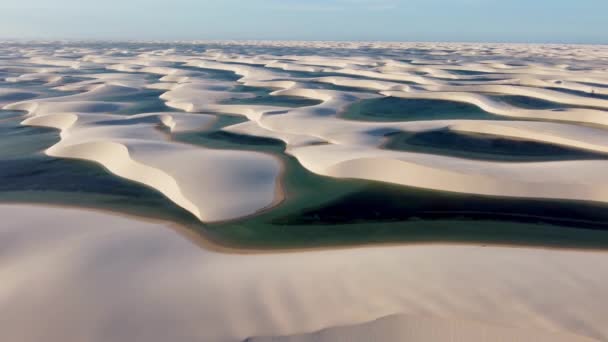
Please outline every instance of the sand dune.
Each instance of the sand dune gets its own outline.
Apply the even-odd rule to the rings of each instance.
[[[66,56],[41,56],[35,52],[28,55],[29,69],[11,69],[29,75],[58,76],[72,69],[113,70],[107,73],[84,73],[85,80],[58,86],[59,90],[79,91],[81,93],[44,100],[23,101],[6,105],[7,109],[27,111],[32,118],[23,122],[63,129],[62,142],[48,150],[55,155],[96,160],[123,177],[153,186],[199,217],[210,220],[241,216],[269,206],[277,200],[274,195],[280,166],[271,156],[243,151],[218,151],[168,142],[154,127],[160,124],[177,132],[208,122],[200,122],[192,115],[241,115],[249,121],[223,128],[227,132],[280,139],[286,143],[286,152],[297,158],[303,166],[318,174],[340,178],[359,178],[432,189],[489,195],[567,199],[607,202],[608,196],[601,174],[608,164],[603,160],[569,160],[545,162],[499,162],[384,149],[389,134],[403,132],[415,133],[444,130],[465,134],[482,134],[509,139],[519,139],[602,153],[608,152],[608,141],[602,128],[608,124],[608,99],[601,97],[608,92],[608,76],[602,60],[605,52],[602,48],[546,46],[447,44],[309,43],[308,48],[338,48],[347,50],[363,46],[388,54],[380,59],[372,53],[352,56],[348,54],[308,56],[211,50],[200,53],[178,53],[173,49],[150,51],[125,56],[113,50],[104,54],[91,50],[73,60]],[[504,120],[408,120],[384,122],[346,120],[340,116],[357,102],[388,96],[410,99],[433,99],[469,103]],[[134,116],[122,121],[111,113],[128,109],[129,104],[104,98],[136,96],[147,89],[164,90],[160,98],[168,106],[188,113],[157,113],[147,118]],[[268,88],[272,97],[293,96],[317,100],[319,104],[292,108],[279,105],[229,104],[231,100],[254,99],[254,92],[234,90],[243,86]],[[162,173],[162,182],[151,176],[139,177],[129,168],[110,167],[111,161],[88,154],[101,146],[113,146],[121,151],[120,165],[138,163]],[[251,194],[244,203],[203,210],[207,195],[199,196],[200,190],[218,195],[221,186],[228,192],[263,193],[256,202]],[[548,101],[556,107],[526,108],[500,100],[497,96],[519,96],[532,101]],[[391,49],[410,48],[427,52],[409,60],[393,59]],[[210,184],[195,185],[197,172],[219,174]],[[191,172],[182,172],[175,166],[193,158],[201,161]],[[233,168],[238,158],[254,169],[242,173],[224,171]],[[239,80],[207,75],[212,70],[236,74]],[[232,180],[241,185],[244,179],[256,185],[241,190],[231,185]],[[324,88],[321,84],[349,87],[364,91]],[[288,42],[266,43],[276,48],[295,45]],[[262,176],[255,182],[251,177],[259,172]],[[250,46],[268,46],[252,41]]]
[[[34,98],[40,95],[40,93],[25,90],[15,89],[0,88],[0,106],[12,103],[17,101]]]
[[[545,142],[553,144],[578,148],[593,151],[604,152],[608,152],[608,139],[603,129],[590,127],[568,125],[557,123],[515,121],[505,122],[507,121],[493,122],[479,120],[477,121],[469,120],[471,121],[461,121],[448,126],[450,130],[462,132],[488,134],[490,135]]]
[[[598,124],[601,125],[608,125],[608,112],[603,110],[599,110],[583,108],[565,108],[557,110],[539,110],[523,109],[503,103],[495,101],[485,96],[476,93],[456,92],[426,92],[422,93],[414,92],[410,93],[398,92],[383,92],[384,95],[415,99],[438,99],[469,103],[477,106],[490,113],[521,118],[538,119]],[[585,99],[578,99],[573,102],[580,102],[584,103]],[[600,102],[603,107],[604,102]]]
[[[491,195],[587,200],[604,202],[608,200],[608,190],[600,186],[603,170],[607,165],[605,161],[579,162],[507,163],[474,161],[448,157],[389,151],[373,148],[379,141],[378,137],[363,138],[359,136],[353,137],[353,125],[327,115],[337,112],[365,96],[328,90],[292,88],[274,92],[278,95],[293,95],[321,100],[320,105],[290,110],[289,114],[276,116],[262,116],[257,122],[263,130],[257,129],[254,125],[240,126],[235,130],[244,133],[278,138],[288,143],[293,142],[295,136],[298,144],[302,144],[302,136],[310,136],[335,144],[296,148],[289,146],[288,152],[296,157],[308,169],[319,174],[343,178],[360,178],[433,189]],[[601,151],[605,151],[602,131],[578,126],[569,126],[538,122],[530,123],[529,129],[525,129],[526,123],[489,124],[482,121],[476,124],[470,122],[442,124],[455,130],[522,138]],[[555,119],[558,115],[569,116],[569,120],[584,121],[583,112],[596,114],[598,121],[608,118],[606,112],[578,109],[578,111],[555,112],[547,110],[529,111],[531,117]],[[523,116],[521,109],[496,103],[478,94],[465,94],[481,101],[477,103],[484,109]],[[368,124],[366,129],[407,130],[408,126],[396,124],[392,126],[373,124]],[[257,79],[258,75],[249,68],[245,77],[239,80],[247,84],[250,78]],[[436,93],[424,93],[431,99]],[[403,93],[415,98],[417,93]],[[359,134],[364,124],[357,124]],[[442,123],[438,121],[433,128],[441,127]],[[600,146],[593,145],[594,141],[602,141]],[[460,98],[446,97],[451,100],[460,100]],[[411,124],[408,129],[417,131]]]
[[[142,221],[90,211],[13,205],[2,205],[0,215],[8,219],[0,227],[0,278],[0,306],[9,310],[0,322],[2,339],[27,342],[50,341],[184,341],[234,342],[249,339],[256,341],[367,341],[371,340],[396,341],[412,338],[418,341],[445,341],[444,337],[457,341],[608,341],[606,300],[608,275],[604,252],[454,245],[423,245],[359,248],[274,254],[223,254],[199,247],[175,232],[168,223]],[[254,336],[299,336],[271,339]]]
[[[303,146],[289,151],[307,168],[316,173],[341,178],[355,178],[368,179],[430,189],[488,195],[539,198],[561,198],[604,202],[608,202],[608,188],[603,186],[601,180],[608,162],[604,161],[570,161],[523,163],[479,161],[451,157],[405,152],[400,152],[335,145]]]
[[[87,113],[77,113],[88,102],[63,102],[43,103],[42,108],[57,114],[40,114],[41,104],[31,103],[31,117],[25,120],[23,124],[61,129],[61,141],[48,149],[46,153],[52,156],[83,159],[98,162],[116,175],[148,185],[158,190],[170,199],[202,220],[209,221],[225,220],[254,213],[277,201],[277,186],[281,164],[272,157],[260,153],[240,151],[216,151],[167,141],[163,133],[155,128],[161,124],[174,132],[203,129],[214,121],[215,117],[201,114],[197,115],[181,113],[155,113],[129,116]],[[235,193],[239,193],[238,199],[231,196]],[[24,105],[22,109],[30,108]]]
[[[380,341],[417,341],[440,342],[447,341],[456,342],[487,341],[517,341],[556,342],[593,341],[593,339],[566,333],[552,333],[529,329],[521,329],[509,327],[489,325],[471,321],[443,319],[402,315],[392,315],[370,322],[349,326],[333,327],[312,333],[288,336],[258,337],[247,339],[248,342],[328,342],[342,341],[357,342]]]

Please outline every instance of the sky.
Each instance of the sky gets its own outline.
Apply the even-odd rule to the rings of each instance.
[[[419,41],[571,43],[595,43],[608,44],[608,0],[0,0],[0,39],[176,40],[341,40],[364,41]]]

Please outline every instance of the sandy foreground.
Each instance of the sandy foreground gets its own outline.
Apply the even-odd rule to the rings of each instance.
[[[608,341],[608,252],[455,245],[412,245],[278,253],[231,254],[205,249],[178,233],[172,223],[147,221],[95,211],[22,205],[1,205],[0,246],[0,339],[4,341],[44,342],[101,341],[337,341]]]

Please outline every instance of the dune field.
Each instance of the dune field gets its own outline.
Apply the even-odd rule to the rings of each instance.
[[[608,182],[608,46],[438,43],[254,42],[4,43],[0,46],[0,214],[0,308],[9,313],[0,320],[0,337],[4,340],[25,341],[608,341]]]

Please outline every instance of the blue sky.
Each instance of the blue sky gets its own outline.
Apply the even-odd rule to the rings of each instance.
[[[0,0],[0,38],[133,39],[187,40],[234,39],[337,40],[434,41],[535,42],[608,43],[608,0],[341,0]]]

